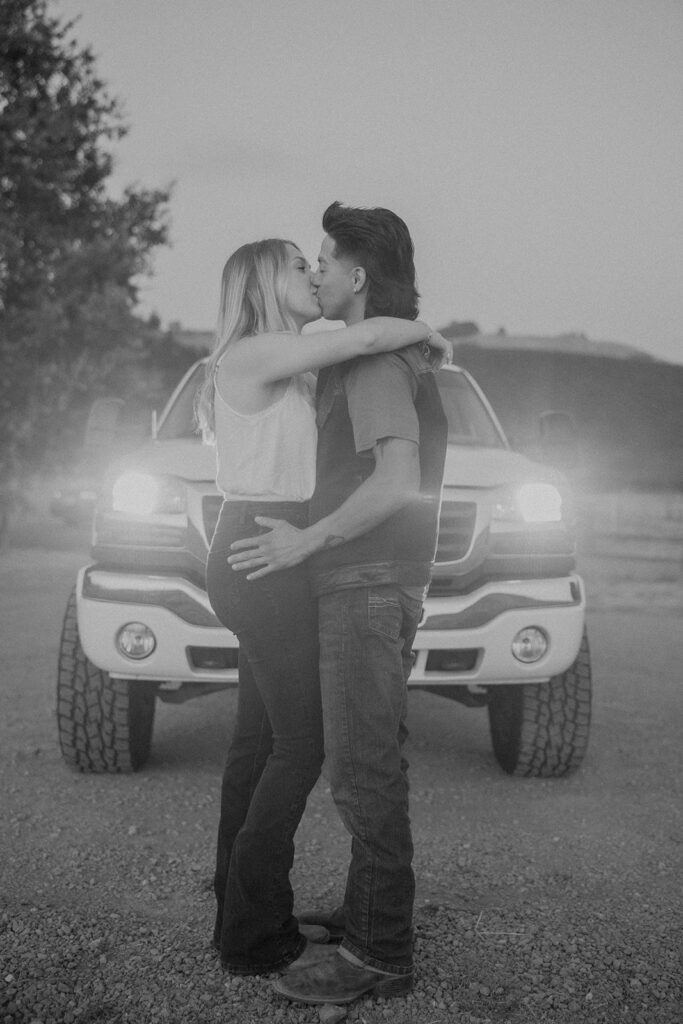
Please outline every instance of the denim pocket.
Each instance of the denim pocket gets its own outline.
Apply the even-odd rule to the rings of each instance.
[[[368,588],[367,596],[368,620],[368,628],[372,632],[397,642],[400,636],[403,613],[401,603],[392,588]]]

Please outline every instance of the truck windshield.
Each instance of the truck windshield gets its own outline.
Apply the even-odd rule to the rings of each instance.
[[[438,386],[448,421],[448,443],[452,445],[485,447],[490,448],[505,448],[507,445],[487,406],[468,379],[461,371],[443,370],[438,374]]]
[[[495,448],[503,448],[507,445],[486,405],[465,375],[457,371],[444,370],[438,374],[438,384],[449,426],[448,437],[449,444]],[[194,401],[196,392],[204,378],[204,363],[195,367],[169,405],[160,424],[158,437],[163,440],[198,437],[194,416]]]
[[[163,440],[171,440],[181,438],[199,437],[194,417],[194,403],[196,392],[203,381],[205,372],[204,363],[199,363],[193,369],[181,388],[172,398],[161,421],[158,432],[158,437]]]

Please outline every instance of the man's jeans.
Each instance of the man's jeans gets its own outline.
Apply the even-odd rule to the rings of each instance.
[[[345,895],[345,937],[341,946],[350,961],[399,975],[412,972],[414,878],[412,868],[413,849],[408,808],[407,762],[401,755],[406,735],[407,681],[412,665],[412,644],[421,614],[422,603],[392,584],[332,591],[319,597],[321,672],[326,761],[333,797],[344,823],[352,838],[352,855]]]
[[[222,963],[234,973],[260,973],[287,965],[302,953],[305,943],[292,912],[293,896],[289,876],[294,854],[294,836],[310,792],[319,776],[324,754],[318,666],[317,612],[305,568],[297,567],[248,582],[246,573],[233,571],[227,563],[231,541],[263,532],[254,523],[254,515],[275,516],[300,527],[307,525],[306,508],[290,504],[227,502],[223,506],[207,563],[207,590],[217,618],[237,634],[240,642],[238,703],[236,726],[223,777],[215,879],[217,907],[214,941],[220,948]]]

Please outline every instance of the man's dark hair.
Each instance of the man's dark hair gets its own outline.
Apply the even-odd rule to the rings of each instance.
[[[351,258],[355,265],[362,266],[367,274],[368,290],[365,311],[366,317],[383,315],[400,317],[413,320],[417,318],[419,294],[416,287],[414,260],[414,247],[407,226],[399,216],[386,208],[351,208],[334,201],[324,212],[322,222],[323,230],[334,240],[336,256]]]

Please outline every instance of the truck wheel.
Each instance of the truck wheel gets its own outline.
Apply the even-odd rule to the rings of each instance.
[[[584,633],[577,658],[567,671],[542,684],[496,686],[490,687],[489,722],[495,756],[503,770],[512,775],[531,777],[560,777],[577,768],[582,762],[588,743],[591,709],[591,672],[588,639]]]
[[[82,771],[119,773],[135,771],[144,765],[149,755],[155,710],[155,695],[146,685],[111,678],[107,672],[100,669],[87,658],[80,643],[77,616],[75,591],[71,592],[66,608],[60,644],[57,691],[57,717],[61,752],[66,762]]]

